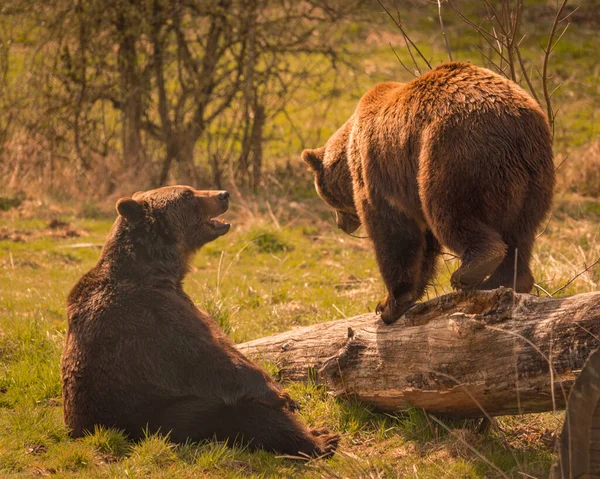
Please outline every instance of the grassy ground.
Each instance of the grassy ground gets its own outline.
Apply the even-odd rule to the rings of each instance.
[[[250,476],[315,477],[545,477],[552,461],[553,438],[563,422],[561,413],[500,418],[501,431],[485,437],[476,433],[476,422],[443,420],[449,432],[417,409],[390,415],[377,414],[354,402],[333,399],[314,385],[286,384],[303,407],[300,415],[311,425],[326,426],[342,435],[341,451],[333,459],[299,465],[266,453],[252,453],[214,443],[173,447],[163,438],[154,436],[134,445],[117,432],[100,430],[82,440],[71,440],[62,422],[59,363],[66,328],[65,297],[78,278],[94,264],[114,215],[102,215],[97,204],[58,206],[52,201],[28,200],[20,205],[0,200],[0,245],[0,476],[23,477],[54,475],[61,477],[246,477]],[[230,233],[200,251],[184,287],[198,305],[209,311],[237,343],[300,326],[370,311],[384,293],[368,239],[354,239],[336,231],[328,212],[312,191],[310,175],[300,166],[274,175],[261,196],[236,199],[228,216],[234,225]],[[534,274],[540,287],[552,293],[600,257],[600,145],[596,118],[600,100],[596,47],[597,28],[579,22],[554,53],[555,82],[565,82],[555,98],[559,111],[556,142],[557,165],[568,156],[558,171],[559,182],[553,216],[539,238],[534,254]],[[305,139],[292,135],[283,121],[272,126],[286,142],[272,142],[265,150],[269,157],[288,158],[297,166],[300,148],[320,145],[349,115],[361,91],[379,80],[407,78],[387,43],[402,46],[401,38],[392,30],[358,24],[350,27],[364,47],[356,54],[360,68],[339,87],[317,92],[298,92],[295,116]],[[428,15],[414,16],[410,33],[426,44],[425,53],[439,60],[443,59],[435,9]],[[558,294],[570,294],[599,289],[600,268],[596,267],[579,276]],[[446,23],[458,57],[479,63],[479,55],[470,48],[467,35],[457,35],[458,24],[449,17]],[[457,265],[446,255],[429,297],[449,291],[448,278]],[[539,33],[535,29],[527,39],[529,58],[539,55]],[[538,20],[547,18],[533,13],[526,18]]]
[[[66,326],[64,306],[67,293],[78,278],[93,265],[113,218],[90,219],[45,210],[45,205],[23,205],[19,213],[9,210],[0,221],[0,473],[27,476],[54,474],[67,477],[136,476],[152,473],[159,477],[194,477],[201,475],[220,477],[272,476],[305,477],[466,477],[501,476],[497,469],[517,478],[519,472],[544,478],[552,459],[553,438],[563,419],[559,413],[500,419],[502,432],[485,437],[476,434],[476,422],[443,420],[450,428],[450,434],[420,411],[412,410],[393,415],[377,414],[354,402],[332,399],[315,385],[287,385],[303,407],[301,414],[310,425],[324,425],[343,435],[341,453],[330,461],[298,465],[266,453],[251,453],[213,443],[175,447],[156,435],[134,445],[114,431],[98,431],[83,440],[70,440],[61,418],[59,362]],[[383,292],[368,240],[351,238],[335,231],[325,208],[315,199],[293,202],[267,197],[261,202],[234,205],[228,215],[235,226],[229,234],[202,249],[184,286],[196,303],[210,312],[237,342],[248,340],[303,325],[371,311]],[[535,259],[535,274],[541,287],[549,291],[557,290],[594,258],[599,256],[600,204],[596,199],[559,200],[555,215],[538,242]],[[598,268],[579,277],[560,293],[572,293],[597,289],[600,273]],[[449,291],[448,276],[455,266],[454,262],[440,263],[440,273],[428,295]],[[33,218],[25,211],[33,207]]]

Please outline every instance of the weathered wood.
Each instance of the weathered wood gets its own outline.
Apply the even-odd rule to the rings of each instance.
[[[563,427],[559,444],[559,462],[555,465],[551,475],[552,479],[593,478],[600,478],[600,350],[596,350],[587,361],[580,375],[577,379],[570,393]]]
[[[312,377],[337,396],[351,395],[381,410],[395,411],[409,404],[433,413],[466,417],[490,416],[547,411],[562,408],[577,374],[592,351],[600,346],[600,291],[567,297],[545,298],[513,293],[511,289],[501,288],[497,290],[449,294],[415,306],[393,325],[385,325],[374,313],[301,328],[238,345],[239,349],[252,358],[277,363],[283,380],[302,381]]]

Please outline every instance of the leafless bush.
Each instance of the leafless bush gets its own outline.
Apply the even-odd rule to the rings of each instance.
[[[545,110],[553,130],[556,111],[552,104],[552,98],[559,85],[551,86],[550,56],[570,26],[570,18],[576,9],[567,9],[568,0],[561,0],[557,3],[555,13],[546,38],[541,65],[523,55],[521,45],[528,33],[522,33],[523,0],[483,0],[475,13],[468,13],[458,0],[437,0],[436,6],[440,24],[440,30],[445,42],[449,60],[454,60],[443,19],[443,5],[447,4],[452,12],[475,34],[479,41],[474,47],[480,54],[485,66],[527,88],[536,100]],[[431,60],[426,58],[417,45],[409,36],[404,26],[400,7],[389,7],[383,0],[378,0],[383,9],[401,32],[415,71],[420,74],[424,68],[431,68]],[[409,72],[412,70],[404,65]]]
[[[59,168],[75,170],[81,177],[92,177],[100,169],[111,178],[97,180],[116,184],[128,169],[138,188],[174,181],[203,185],[233,181],[257,189],[263,178],[263,145],[268,136],[266,124],[285,109],[298,87],[316,84],[343,60],[342,40],[337,33],[337,23],[356,11],[360,2],[336,2],[316,0],[109,0],[41,2],[9,0],[0,9],[0,105],[0,144],[11,143],[10,149],[0,153],[5,158],[15,152],[15,141],[45,143],[44,153],[31,151],[37,157],[7,159],[2,171],[13,178],[12,184],[21,179],[27,161],[41,180],[39,163],[54,175]],[[23,70],[8,68],[9,63],[23,62]],[[49,189],[58,180],[45,175]],[[8,48],[19,38],[18,48]]]

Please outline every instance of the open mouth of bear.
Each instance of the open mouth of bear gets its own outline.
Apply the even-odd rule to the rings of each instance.
[[[219,232],[225,232],[229,230],[230,226],[230,224],[219,218],[214,218],[206,222],[207,226],[208,225],[216,231]]]

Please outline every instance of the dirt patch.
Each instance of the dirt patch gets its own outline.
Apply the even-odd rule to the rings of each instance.
[[[22,243],[26,242],[26,238],[30,235],[31,232],[21,230],[6,228],[8,227],[0,227],[0,241],[4,241],[6,240],[11,241],[17,243]]]
[[[0,241],[9,241],[17,243],[25,243],[37,239],[46,237],[59,238],[71,238],[87,236],[87,232],[82,229],[78,229],[74,227],[69,223],[54,219],[52,219],[44,229],[15,229],[4,226],[0,227]]]
[[[363,279],[358,278],[352,275],[350,275],[347,280],[334,285],[340,296],[358,300],[362,298],[367,298],[374,295],[376,291],[376,283],[373,278]]]
[[[101,453],[94,457],[96,461],[99,465],[103,465],[115,463],[119,461],[124,458],[111,454],[107,454]]]
[[[279,318],[293,321],[300,318],[317,314],[318,310],[314,305],[307,305],[299,301],[292,301],[286,303],[278,304],[273,307],[273,313],[276,318]]]
[[[46,445],[44,444],[32,444],[28,446],[26,446],[26,454],[36,455],[40,455],[46,453],[48,449]]]
[[[84,230],[76,229],[68,223],[56,220],[52,220],[47,226],[44,232],[43,236],[48,236],[61,238],[65,238],[80,237],[86,234]]]

